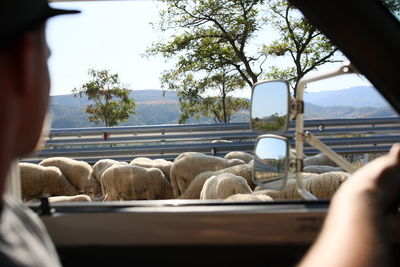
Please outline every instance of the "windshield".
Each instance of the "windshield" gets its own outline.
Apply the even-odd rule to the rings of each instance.
[[[288,80],[290,94],[295,96],[298,83],[302,78],[338,67],[347,59],[314,26],[309,24],[294,7],[283,1],[210,1],[208,6],[201,1],[168,1],[107,1],[52,3],[54,7],[78,9],[83,13],[79,15],[52,19],[47,26],[47,36],[52,55],[49,62],[52,80],[50,113],[51,125],[45,145],[31,157],[20,160],[21,179],[27,180],[32,168],[45,173],[50,166],[60,169],[57,177],[63,181],[63,189],[46,192],[51,196],[69,196],[80,195],[80,201],[94,201],[188,199],[231,201],[264,201],[302,199],[291,189],[295,184],[295,179],[288,179],[287,192],[266,192],[253,182],[254,142],[258,135],[249,127],[252,86],[258,82],[270,79]],[[363,75],[350,74],[309,84],[305,91],[305,126],[323,141],[345,158],[356,168],[385,153],[396,140],[397,114]],[[306,145],[304,151],[304,180],[308,189],[320,199],[329,198],[350,175],[312,146]],[[24,201],[37,201],[40,194],[22,188]],[[398,15],[398,4],[388,2],[394,13]],[[321,182],[326,188],[318,191],[314,184]],[[295,124],[292,120],[288,132],[293,133]],[[54,203],[68,198],[53,198]],[[292,139],[289,152],[295,147]]]

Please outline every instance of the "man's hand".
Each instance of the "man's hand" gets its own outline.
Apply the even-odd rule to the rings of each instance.
[[[369,209],[372,209],[377,215],[382,217],[386,215],[390,212],[396,210],[400,199],[400,144],[395,144],[387,155],[380,157],[361,168],[357,171],[345,182],[332,199],[332,205],[346,205],[347,207],[352,206],[356,210],[360,204],[360,206],[368,205]]]
[[[362,266],[390,266],[389,237],[388,227],[390,215],[397,214],[400,195],[400,144],[395,144],[387,155],[381,157],[369,163],[357,171],[342,185],[333,198],[322,230],[315,243],[302,261],[300,266],[349,266],[353,267]]]

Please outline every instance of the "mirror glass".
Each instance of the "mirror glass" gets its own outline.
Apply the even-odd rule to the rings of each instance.
[[[253,179],[256,184],[268,189],[282,190],[285,187],[288,170],[289,154],[289,143],[287,139],[277,136],[263,136],[257,140],[254,153],[254,168]]]
[[[288,126],[289,108],[289,90],[288,83],[284,81],[269,81],[257,84],[253,88],[251,110],[251,126],[254,131],[260,132],[281,133],[286,131]]]

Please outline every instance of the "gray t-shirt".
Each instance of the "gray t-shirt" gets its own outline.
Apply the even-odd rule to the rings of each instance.
[[[0,218],[0,266],[21,266],[54,267],[61,266],[56,250],[44,226],[37,215],[29,209],[8,196],[3,196],[3,203]]]

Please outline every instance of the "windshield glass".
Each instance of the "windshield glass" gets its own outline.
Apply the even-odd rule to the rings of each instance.
[[[47,37],[52,53],[49,63],[52,80],[50,113],[51,117],[51,129],[44,145],[34,156],[20,160],[21,179],[28,180],[27,169],[33,168],[44,173],[49,166],[60,168],[64,189],[47,193],[51,196],[67,196],[80,195],[80,201],[187,199],[234,201],[262,201],[302,199],[289,188],[296,185],[293,175],[288,174],[287,190],[282,193],[266,192],[253,182],[253,155],[255,139],[259,134],[250,130],[249,122],[252,86],[258,82],[270,79],[288,80],[291,95],[295,95],[298,83],[303,78],[341,66],[347,59],[314,26],[310,25],[294,7],[283,1],[211,1],[208,7],[201,1],[107,1],[52,3],[53,7],[80,9],[82,14],[51,19],[47,26]],[[363,75],[351,74],[308,84],[305,91],[305,127],[351,163],[356,168],[386,152],[397,137],[394,131],[398,115]],[[349,174],[315,148],[307,144],[304,149],[305,167],[303,176],[308,189],[319,198],[330,198]],[[324,185],[328,188],[318,191],[313,185],[324,179],[337,181],[333,190],[327,181]],[[38,201],[39,193],[29,193],[22,188],[24,201]],[[294,147],[294,120],[288,129],[292,154]],[[394,1],[390,6],[398,15],[398,6]],[[72,199],[52,198],[54,202]]]

